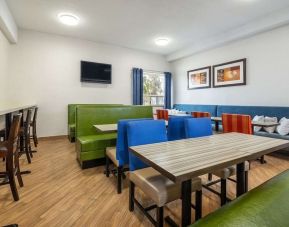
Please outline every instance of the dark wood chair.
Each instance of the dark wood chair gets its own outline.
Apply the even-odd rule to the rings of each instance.
[[[27,158],[28,163],[31,163],[31,159],[33,156],[31,148],[30,137],[30,126],[32,122],[31,117],[32,113],[32,109],[28,109],[27,112],[26,116],[26,120],[23,125],[20,129],[19,133],[20,139],[20,155],[21,155],[25,153]]]
[[[4,141],[6,137],[5,129],[1,129],[0,132],[0,141],[4,140],[2,141]]]
[[[30,126],[32,129],[32,133],[31,138],[33,139],[34,145],[36,148],[38,144],[37,130],[36,132],[36,129],[37,121],[38,107],[35,107],[34,110],[32,123],[31,121]]]
[[[11,184],[10,185],[11,190],[14,200],[17,201],[19,200],[19,197],[15,181],[15,176],[16,174],[20,187],[23,187],[23,181],[21,175],[19,163],[18,142],[21,119],[22,115],[18,114],[13,117],[13,120],[9,135],[8,140],[4,141],[5,142],[0,142],[0,157],[5,158],[6,166],[6,171],[4,172],[0,172],[0,178],[4,179],[0,184],[1,185]]]

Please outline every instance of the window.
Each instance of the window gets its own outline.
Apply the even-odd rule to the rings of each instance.
[[[165,76],[163,73],[157,72],[152,72],[144,71],[143,74],[143,103],[144,105],[157,106],[164,106],[165,86]]]

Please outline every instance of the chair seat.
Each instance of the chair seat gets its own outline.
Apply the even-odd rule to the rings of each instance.
[[[166,177],[162,175],[157,171],[151,167],[141,169],[131,172],[130,173],[129,177],[131,181],[145,193],[155,202],[157,206],[161,207],[170,202],[180,198],[181,196],[181,184],[176,184]],[[192,181],[192,192],[198,190],[202,189],[201,178],[193,178]]]
[[[115,166],[119,167],[119,163],[116,157],[116,147],[107,147],[106,150],[106,154],[113,163]]]
[[[220,178],[225,179],[226,179],[232,176],[236,175],[236,166],[234,165],[235,166],[231,166],[227,168],[221,169],[212,173],[214,175]],[[248,161],[246,161],[245,164],[245,171],[249,171],[250,166]]]

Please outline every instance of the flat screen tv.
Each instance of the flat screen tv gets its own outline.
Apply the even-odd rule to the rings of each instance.
[[[111,65],[109,64],[95,63],[93,62],[81,61],[81,82],[89,82],[100,83],[111,84]]]

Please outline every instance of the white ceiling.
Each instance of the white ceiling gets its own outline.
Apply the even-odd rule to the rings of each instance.
[[[279,11],[289,8],[289,0],[101,0],[6,0],[7,3],[16,21],[17,25],[21,28],[56,34],[64,35],[136,49],[172,56],[180,51],[192,46],[196,47],[205,40],[210,40],[223,34],[239,29],[262,19],[268,19],[272,15],[277,15]],[[79,16],[81,20],[77,27],[68,27],[58,22],[57,14],[64,11],[71,12]],[[157,47],[154,43],[154,39],[160,36],[165,36],[171,38],[171,43],[165,47]]]

